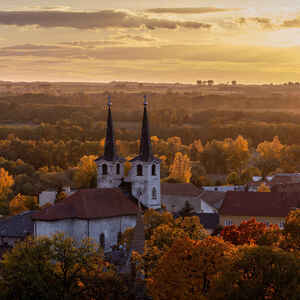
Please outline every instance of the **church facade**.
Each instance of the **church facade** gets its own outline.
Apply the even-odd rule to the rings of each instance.
[[[108,111],[106,135],[104,154],[96,160],[98,173],[97,180],[97,188],[93,189],[79,190],[60,203],[51,206],[40,211],[32,216],[34,223],[34,234],[36,237],[43,236],[50,236],[56,233],[61,232],[79,241],[84,238],[91,238],[102,245],[105,251],[109,251],[113,245],[117,244],[120,234],[128,228],[136,226],[136,217],[138,213],[140,204],[145,209],[151,208],[156,209],[161,209],[160,182],[160,160],[153,155],[151,145],[147,108],[147,100],[145,96],[144,103],[144,111],[139,154],[135,158],[130,161],[131,167],[128,176],[124,177],[124,164],[126,160],[118,155],[115,142],[111,106],[111,100],[108,101]]]

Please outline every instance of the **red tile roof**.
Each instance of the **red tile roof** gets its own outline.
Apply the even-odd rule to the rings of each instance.
[[[165,183],[161,183],[161,194],[164,195],[186,196],[191,196],[191,197],[200,195],[201,191],[201,190],[194,185],[190,183],[169,183],[163,182]]]
[[[260,216],[275,217],[285,217],[289,214],[290,210],[296,207],[300,208],[300,193],[287,193],[265,192],[227,192],[222,206],[219,212],[220,215],[241,216],[251,216],[256,217]]]
[[[136,204],[118,188],[112,189],[90,189],[80,190],[70,196],[60,203],[57,204],[44,209],[34,214],[32,218],[35,220],[39,220],[50,221],[66,219],[93,219],[115,217],[119,216],[136,215],[138,211]]]

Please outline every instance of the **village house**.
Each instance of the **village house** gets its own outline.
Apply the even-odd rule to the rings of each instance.
[[[244,221],[254,218],[259,222],[265,223],[267,225],[275,224],[282,228],[284,227],[285,218],[289,213],[292,210],[300,207],[300,193],[287,193],[265,192],[227,192],[222,205],[219,211],[220,221],[220,225],[224,226],[237,225]]]

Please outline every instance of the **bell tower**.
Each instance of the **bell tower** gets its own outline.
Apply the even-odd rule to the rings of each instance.
[[[153,155],[152,150],[150,136],[147,108],[148,104],[146,96],[144,96],[144,111],[142,129],[141,133],[140,148],[139,155],[130,161],[131,163],[131,169],[127,178],[126,177],[126,181],[131,182],[132,186],[132,192],[133,196],[137,198],[143,205],[149,208],[157,209],[161,208],[160,185],[160,160]]]
[[[111,108],[112,104],[110,96],[109,95],[107,104],[108,110],[107,124],[106,133],[106,138],[105,142],[104,155],[100,157],[95,161],[97,165],[97,173],[98,171],[97,180],[97,188],[114,188],[119,186],[124,175],[124,165],[125,159],[117,155],[116,147],[114,137],[114,132],[113,125]]]

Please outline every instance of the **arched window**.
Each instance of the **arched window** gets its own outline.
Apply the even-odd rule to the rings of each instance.
[[[143,176],[143,166],[142,165],[138,165],[137,168],[137,176]]]
[[[102,167],[102,175],[107,175],[108,173],[108,169],[107,164],[103,164]]]
[[[119,175],[120,173],[120,166],[119,162],[116,166],[116,174]]]
[[[104,249],[105,247],[105,237],[104,233],[101,233],[99,239],[100,246]]]
[[[157,192],[155,188],[153,188],[152,191],[152,198],[153,200],[157,200]]]
[[[154,163],[152,166],[152,176],[156,176],[156,166]]]

